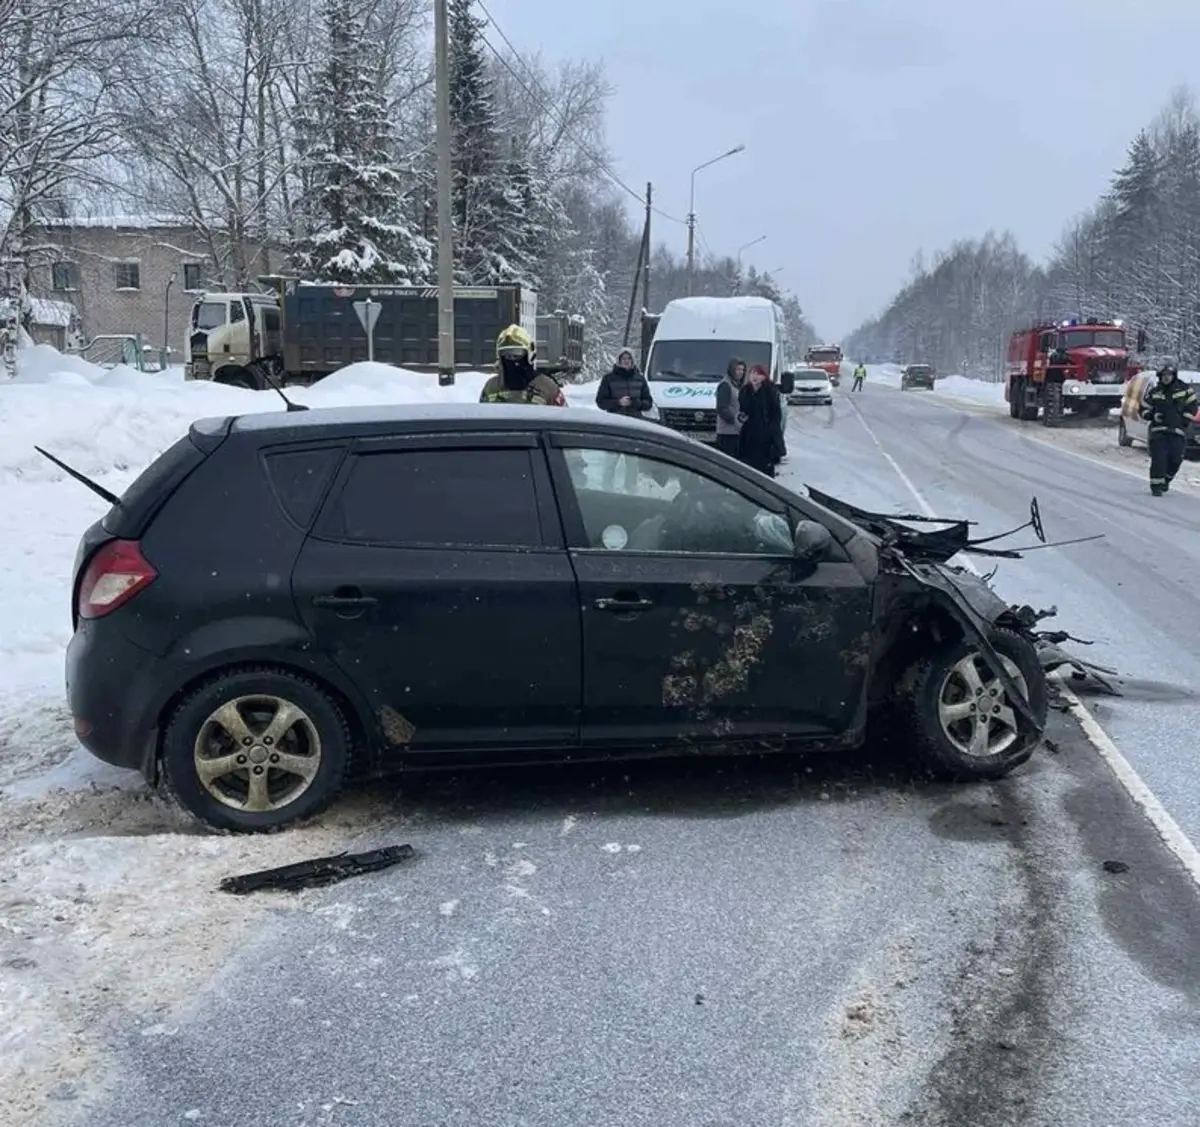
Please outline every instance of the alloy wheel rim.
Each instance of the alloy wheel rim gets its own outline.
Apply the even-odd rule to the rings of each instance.
[[[212,711],[201,726],[194,743],[193,753],[195,776],[206,793],[222,805],[248,813],[272,813],[292,804],[311,787],[322,762],[322,745],[315,723],[301,707],[277,695],[255,694],[234,698]]]
[[[1004,754],[1021,738],[1017,718],[1006,690],[979,653],[971,653],[949,668],[938,691],[938,719],[944,735],[959,752],[974,759],[988,759]],[[1029,695],[1025,678],[1013,661],[1001,655],[1005,671],[1024,696]]]

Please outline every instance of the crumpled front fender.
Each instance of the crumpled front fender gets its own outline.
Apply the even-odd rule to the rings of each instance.
[[[1039,737],[1044,733],[1044,724],[1034,713],[1028,699],[1007,671],[999,654],[991,644],[987,635],[1013,608],[1006,604],[982,578],[965,573],[953,577],[942,568],[926,565],[915,567],[901,557],[893,556],[914,580],[933,593],[936,601],[946,609],[962,627],[967,638],[976,644],[990,669],[997,676],[1017,710]]]

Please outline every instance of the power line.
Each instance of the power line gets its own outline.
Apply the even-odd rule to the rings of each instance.
[[[641,204],[645,205],[645,197],[630,187],[613,171],[609,165],[574,135],[557,109],[551,105],[549,97],[541,87],[535,75],[488,9],[483,0],[475,0],[487,21],[528,75],[529,81],[537,90],[536,95],[505,58],[484,35],[480,35],[481,40],[537,107],[553,118],[566,134],[572,137],[581,152],[617,186]],[[656,207],[652,207],[650,211],[663,218],[682,225],[686,222]]]

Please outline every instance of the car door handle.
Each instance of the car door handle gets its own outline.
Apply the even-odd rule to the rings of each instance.
[[[636,598],[599,598],[594,601],[594,607],[598,610],[622,613],[629,612],[647,610],[652,608],[654,604],[651,600]]]
[[[318,595],[313,598],[312,602],[315,607],[332,609],[341,611],[352,610],[363,610],[377,605],[378,601],[375,597],[366,595],[357,589],[341,589],[333,594]]]

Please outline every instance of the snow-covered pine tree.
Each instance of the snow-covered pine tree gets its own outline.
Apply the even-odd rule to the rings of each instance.
[[[532,265],[526,207],[532,203],[532,172],[525,156],[513,152],[513,142],[502,135],[482,31],[488,22],[474,15],[473,0],[448,0],[449,40],[450,111],[454,159],[452,204],[455,232],[456,274],[463,283],[486,285],[517,281],[531,283]]]
[[[408,284],[425,279],[430,271],[431,245],[412,227],[405,201],[410,179],[397,166],[397,148],[386,99],[378,80],[381,69],[373,55],[369,8],[359,0],[323,0],[322,7],[330,54],[314,79],[296,127],[306,193],[302,206],[304,230],[291,252],[293,263],[308,279],[343,283]]]

